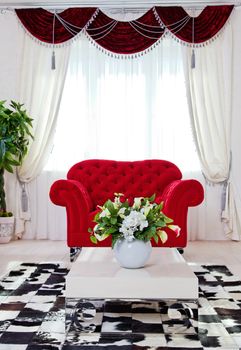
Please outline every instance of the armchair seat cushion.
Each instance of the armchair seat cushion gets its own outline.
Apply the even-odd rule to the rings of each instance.
[[[80,162],[71,167],[67,175],[67,179],[58,180],[51,186],[50,195],[52,202],[65,207],[67,215],[67,242],[70,247],[94,246],[89,237],[88,228],[94,227],[93,219],[98,210],[96,205],[103,205],[107,199],[114,199],[114,193],[123,193],[128,200],[132,201],[136,197],[149,197],[155,194],[157,203],[164,202],[163,212],[174,220],[174,223],[181,227],[181,233],[178,238],[170,229],[167,242],[159,245],[169,247],[185,247],[187,242],[187,216],[189,207],[198,205],[203,201],[204,193],[202,185],[197,181],[192,179],[188,180],[182,180],[182,174],[178,167],[172,163],[164,160],[148,160],[128,162],[95,159]],[[111,245],[111,237],[99,243],[98,246],[107,246]],[[156,245],[154,241],[152,245]]]

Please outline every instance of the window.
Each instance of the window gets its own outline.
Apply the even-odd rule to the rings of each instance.
[[[114,159],[119,160],[135,160],[153,158],[166,159],[175,163],[184,171],[200,169],[192,136],[185,90],[184,73],[183,73],[181,45],[170,39],[163,39],[157,47],[142,56],[134,58],[117,58],[109,56],[93,45],[86,37],[83,37],[73,45],[59,115],[53,151],[46,169],[59,170],[67,170],[70,166],[79,161],[90,158]]]

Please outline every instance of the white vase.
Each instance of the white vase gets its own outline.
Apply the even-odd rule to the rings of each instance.
[[[13,216],[11,217],[0,217],[0,243],[8,243],[11,239],[13,237],[14,227],[14,218]]]
[[[116,259],[122,267],[132,269],[139,268],[143,267],[149,258],[151,253],[152,247],[150,241],[146,242],[145,242],[141,240],[135,239],[131,241],[127,241],[126,239],[119,239],[115,244],[113,249],[114,253]]]

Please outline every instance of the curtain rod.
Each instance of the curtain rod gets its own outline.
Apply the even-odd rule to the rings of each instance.
[[[150,3],[150,2],[143,0],[116,1],[116,0],[88,1],[83,0],[83,1],[76,0],[72,1],[56,0],[58,1],[44,1],[40,2],[34,1],[24,1],[20,2],[18,1],[14,2],[6,1],[0,3],[0,9],[7,9],[5,10],[24,8],[35,8],[60,9],[72,7],[86,7],[111,8],[129,8],[148,9],[154,6],[178,6],[194,8],[209,6],[230,5],[241,6],[241,1],[234,0],[234,1],[197,1],[184,1],[180,0],[174,1],[162,1],[162,0]]]

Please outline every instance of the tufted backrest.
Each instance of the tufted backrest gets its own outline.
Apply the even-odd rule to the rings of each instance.
[[[164,189],[170,182],[181,179],[182,175],[177,166],[170,162],[163,160],[124,161],[103,160],[97,159],[93,159],[80,162],[71,167],[67,175],[68,179],[79,181],[85,186],[92,200],[93,210],[97,205],[101,205],[108,199],[113,199],[115,192],[124,194],[126,198],[133,199],[131,198],[142,196],[150,196],[155,193],[158,197],[161,195]]]

